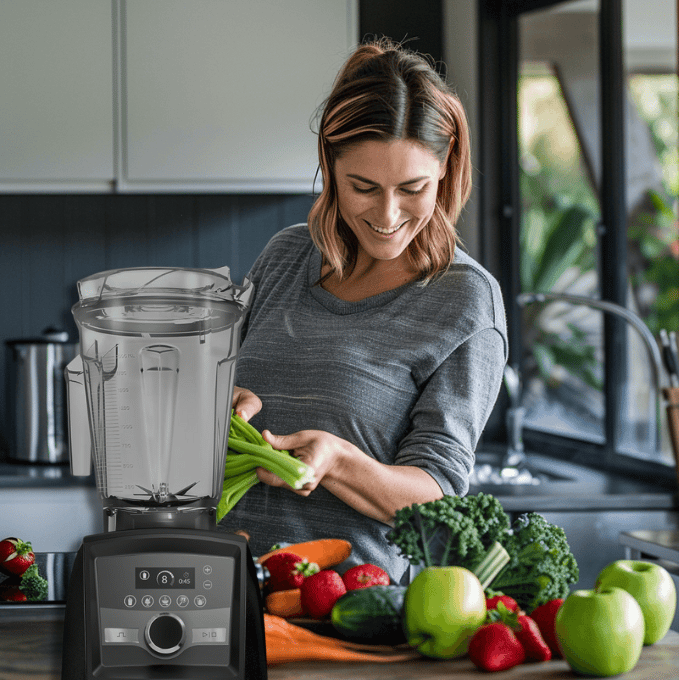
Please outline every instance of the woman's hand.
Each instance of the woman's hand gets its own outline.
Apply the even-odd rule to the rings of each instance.
[[[262,402],[254,393],[249,390],[235,386],[233,394],[232,407],[237,414],[244,420],[247,421],[259,412],[262,407]]]
[[[287,488],[302,496],[308,496],[323,480],[329,472],[336,464],[341,455],[351,444],[340,438],[327,432],[316,430],[305,430],[282,436],[274,435],[265,429],[262,433],[263,438],[277,450],[287,450],[292,455],[306,464],[314,470],[315,481],[304,485],[301,489],[294,489],[284,482],[277,476],[263,468],[258,468],[257,472],[259,480],[269,485]]]

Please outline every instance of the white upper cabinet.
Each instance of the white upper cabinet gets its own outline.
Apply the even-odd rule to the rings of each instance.
[[[358,0],[0,0],[0,191],[165,191],[310,192],[317,165],[317,138],[312,129],[313,114],[330,91],[335,74],[358,40]]]
[[[0,0],[0,191],[48,190],[93,184],[104,188],[114,179],[113,126],[113,40],[111,3],[99,0]]]
[[[122,19],[123,83],[122,184],[127,188],[156,186],[171,189],[176,184],[208,188],[210,184],[235,190],[310,190],[317,165],[317,138],[310,126],[314,111],[329,93],[335,75],[357,40],[355,0],[197,0],[133,0],[125,3]]]

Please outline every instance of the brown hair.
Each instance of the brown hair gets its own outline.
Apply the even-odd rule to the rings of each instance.
[[[455,224],[471,190],[471,158],[468,126],[462,103],[450,90],[426,57],[383,38],[360,45],[340,70],[329,96],[323,105],[318,130],[319,168],[323,178],[323,188],[311,209],[308,220],[311,236],[330,268],[341,278],[354,267],[357,251],[356,238],[339,214],[334,169],[335,160],[350,147],[367,139],[416,141],[432,152],[445,167],[445,174],[439,183],[435,208],[430,222],[409,244],[407,254],[424,279],[429,280],[452,263],[458,238]]]

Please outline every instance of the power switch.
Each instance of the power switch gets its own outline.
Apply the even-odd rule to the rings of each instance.
[[[166,655],[178,652],[185,640],[185,626],[182,620],[174,614],[170,613],[160,613],[149,620],[145,630],[145,638],[147,643],[152,650],[159,654]]]

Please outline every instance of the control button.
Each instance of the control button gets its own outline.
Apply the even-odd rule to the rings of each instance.
[[[148,645],[152,650],[158,654],[164,655],[171,654],[178,651],[181,647],[185,638],[185,629],[184,622],[177,616],[171,613],[167,613],[163,612],[150,619],[145,630],[145,638]]]
[[[147,608],[148,608],[152,607],[154,603],[154,599],[153,597],[149,595],[144,595],[146,596],[143,596],[141,601],[143,606]]]
[[[199,595],[195,597],[194,602],[197,607],[204,607],[206,604],[206,599],[203,595]]]
[[[206,580],[205,582],[204,580],[203,587],[204,589],[208,590],[212,588],[212,583],[210,580]]]
[[[210,575],[212,572],[212,567],[209,565],[205,565],[203,568],[203,573],[206,575]]]
[[[138,635],[138,629],[122,628],[104,628],[104,642],[109,643],[115,643],[130,644],[139,642]]]
[[[170,606],[172,602],[171,597],[167,595],[164,595],[159,598],[159,602],[160,606],[164,607],[168,607]]]
[[[139,578],[144,581],[149,580],[150,576],[150,572],[146,570],[142,570],[139,574]]]
[[[185,595],[181,595],[177,597],[177,605],[180,607],[186,607],[189,603],[189,597]]]
[[[174,582],[174,575],[169,570],[163,570],[158,573],[157,577],[157,581],[158,585],[165,586],[172,586]]]
[[[136,602],[136,598],[132,595],[126,595],[124,599],[124,603],[126,607],[130,608],[135,606]]]
[[[220,628],[197,628],[192,630],[193,635],[192,640],[193,644],[220,643],[226,643],[226,628],[222,627]]]

